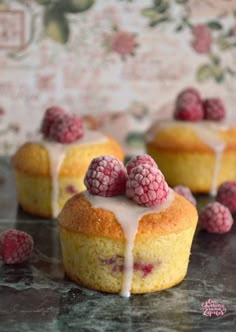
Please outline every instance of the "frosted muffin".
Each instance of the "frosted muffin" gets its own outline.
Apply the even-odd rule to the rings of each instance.
[[[89,191],[85,191],[72,197],[65,205],[59,216],[59,226],[63,260],[65,272],[70,279],[83,286],[104,292],[119,293],[124,296],[136,293],[145,293],[157,291],[174,286],[183,280],[187,272],[192,241],[198,218],[196,208],[183,197],[169,189],[160,171],[153,170],[155,166],[144,164],[140,166],[135,166],[127,177],[124,192],[119,190],[120,195],[113,194],[107,197],[103,190],[96,190],[97,194],[91,194],[93,187],[86,182]],[[145,181],[147,188],[140,194],[140,188]],[[101,177],[99,176],[100,188],[105,186]],[[138,173],[139,177],[138,184],[134,180]],[[132,189],[133,184],[137,190],[136,194]],[[149,177],[153,178],[147,185]],[[145,195],[150,198],[145,200]]]
[[[225,109],[222,102],[219,98],[210,98],[202,100],[199,93],[196,89],[190,88],[180,93],[177,98],[174,111],[174,119],[158,121],[152,125],[145,135],[146,150],[155,160],[165,176],[168,183],[171,186],[183,185],[189,187],[194,193],[210,193],[214,196],[216,194],[218,186],[226,180],[236,180],[236,126],[227,124],[225,120]]]
[[[109,153],[123,160],[124,154],[120,145],[112,138],[97,131],[93,131],[83,128],[81,122],[74,131],[78,134],[71,133],[66,126],[71,121],[70,126],[74,125],[78,119],[72,118],[64,124],[65,116],[59,112],[52,122],[56,121],[49,131],[47,118],[47,127],[43,122],[42,131],[36,138],[20,147],[13,157],[12,161],[16,184],[17,195],[19,203],[24,210],[30,213],[46,217],[56,217],[65,203],[72,195],[85,189],[83,181],[88,167],[92,159],[99,155]],[[48,116],[49,120],[52,120],[53,116]]]
[[[222,123],[218,123],[211,121],[202,121],[194,123],[174,120],[166,120],[164,121],[157,121],[149,130],[145,135],[146,147],[147,153],[153,157],[164,174],[167,181],[170,186],[183,185],[188,186],[194,193],[209,193],[215,195],[220,184],[227,180],[236,180],[236,127]]]

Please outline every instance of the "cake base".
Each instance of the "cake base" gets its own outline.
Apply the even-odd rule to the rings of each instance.
[[[123,270],[125,247],[125,242],[103,237],[96,237],[70,231],[64,227],[60,227],[60,233],[65,274],[72,280],[82,286],[104,292],[113,293],[120,293],[122,288]],[[144,237],[135,241],[133,256],[134,261],[131,293],[138,294],[154,292],[169,288],[181,282],[186,275],[189,261],[190,249],[195,229],[195,225],[185,230],[175,233],[150,237]]]
[[[47,176],[37,176],[29,175],[23,172],[15,170],[16,185],[18,201],[22,208],[27,212],[37,215],[45,217],[51,217],[53,213],[52,208],[52,182],[51,177]],[[57,203],[58,205],[58,209],[61,210],[67,200],[70,198],[74,190],[74,194],[78,192],[83,191],[85,188],[83,181],[85,177],[58,177],[58,188],[59,190]]]
[[[215,170],[216,160],[216,155],[212,152],[197,152],[171,151],[159,149],[150,143],[147,146],[147,153],[151,155],[164,175],[167,182],[171,187],[182,185],[189,187],[194,193],[211,193],[213,176]],[[215,186],[216,188],[225,181],[234,180],[236,179],[236,155],[234,151],[225,151],[222,156]]]

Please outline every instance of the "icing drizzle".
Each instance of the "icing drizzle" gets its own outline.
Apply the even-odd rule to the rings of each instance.
[[[38,135],[34,140],[34,142],[39,144],[46,148],[48,152],[50,163],[50,172],[52,184],[52,193],[51,198],[52,214],[53,218],[57,218],[59,211],[58,201],[59,195],[59,184],[58,177],[60,170],[62,164],[66,156],[68,148],[73,147],[79,147],[84,145],[95,144],[99,144],[103,143],[109,139],[106,136],[99,132],[86,129],[82,138],[70,144],[64,144],[44,139],[42,135]]]
[[[169,188],[169,194],[167,200],[162,204],[158,206],[152,207],[145,207],[139,206],[125,196],[104,197],[90,194],[86,191],[83,193],[86,198],[91,204],[93,208],[101,208],[110,211],[114,213],[123,230],[126,241],[125,253],[124,258],[124,267],[122,287],[120,295],[124,297],[129,297],[132,283],[133,271],[133,251],[136,234],[138,230],[139,221],[141,220],[144,215],[152,213],[159,213],[169,207],[174,197],[173,190]]]
[[[203,142],[214,151],[215,155],[215,164],[213,173],[211,186],[210,193],[213,196],[215,196],[217,192],[217,181],[219,173],[221,162],[222,157],[226,144],[224,140],[218,135],[217,131],[225,131],[229,129],[228,125],[224,123],[218,123],[211,121],[192,122],[188,122],[173,120],[166,120],[162,121],[159,121],[156,126],[155,124],[147,134],[146,138],[148,142],[153,138],[153,134],[157,132],[163,128],[169,128],[178,126],[181,127],[186,127],[190,128],[195,131],[195,132],[201,140]]]

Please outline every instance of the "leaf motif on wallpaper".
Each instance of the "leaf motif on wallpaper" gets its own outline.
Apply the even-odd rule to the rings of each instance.
[[[188,1],[189,0],[176,0],[176,3],[182,5],[186,4]]]
[[[207,25],[210,29],[215,30],[221,30],[223,28],[221,23],[218,21],[211,21],[207,23]]]
[[[219,66],[213,66],[212,70],[213,72],[213,76],[216,82],[220,83],[221,82],[224,80],[224,70]]]
[[[213,73],[212,66],[208,64],[203,64],[205,65],[202,65],[198,68],[197,73],[197,79],[200,83],[201,82],[208,80],[208,79],[213,77]]]
[[[221,83],[224,79],[224,69],[218,65],[204,64],[199,67],[197,71],[197,79],[199,82],[203,82],[208,80],[210,79],[214,79],[217,83]]]
[[[55,41],[59,43],[64,44],[68,41],[70,32],[69,25],[69,24],[66,17],[63,12],[52,10],[50,10],[45,12],[44,22],[46,35]]]
[[[165,16],[164,15],[160,16],[155,19],[151,21],[150,21],[149,25],[150,27],[154,27],[159,24],[165,22],[170,21],[170,17],[169,16]]]
[[[220,57],[218,55],[214,54],[210,54],[210,58],[213,64],[215,65],[219,65],[221,61]]]
[[[231,44],[227,39],[225,36],[221,35],[217,38],[216,42],[220,50],[223,51],[228,49],[231,48]]]
[[[166,12],[168,10],[169,6],[170,6],[169,1],[165,0],[154,0],[154,8],[157,12],[162,13]]]
[[[75,14],[83,12],[88,10],[95,2],[95,0],[61,0],[54,2],[51,0],[35,0],[40,4],[45,6],[44,19],[45,34],[50,38],[59,43],[64,44],[68,42],[70,34],[70,28],[68,19],[66,14],[70,13]]]
[[[52,0],[35,0],[38,4],[43,5],[50,5],[52,2]]]
[[[150,8],[144,8],[142,11],[143,16],[144,16],[152,20],[156,18],[157,13],[152,7]]]
[[[142,15],[148,18],[149,20],[149,25],[150,27],[154,27],[159,24],[163,22],[166,22],[171,20],[170,16],[168,12],[170,6],[169,1],[165,0],[154,0],[153,5],[154,6],[145,8],[141,11]]]
[[[65,12],[72,13],[76,13],[83,12],[87,10],[93,5],[95,1],[93,0],[61,0],[60,2],[62,7]]]

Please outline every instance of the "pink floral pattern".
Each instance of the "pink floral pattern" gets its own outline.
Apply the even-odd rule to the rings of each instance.
[[[127,56],[128,55],[133,54],[136,46],[135,36],[132,34],[126,31],[118,31],[114,33],[111,38],[111,47],[113,51],[118,53],[119,54],[123,57]]]
[[[22,25],[25,41],[21,49],[4,49],[4,45],[13,43],[0,34],[0,66],[1,70],[0,85],[0,154],[12,154],[18,146],[28,140],[39,128],[45,109],[53,105],[60,105],[70,112],[82,116],[90,128],[98,128],[114,136],[123,146],[127,154],[136,154],[144,152],[143,135],[154,119],[171,117],[173,113],[173,102],[179,92],[187,86],[199,87],[205,96],[218,95],[225,102],[228,116],[235,119],[236,62],[235,58],[236,34],[236,0],[205,0],[171,1],[167,0],[131,1],[84,0],[70,1],[3,1],[0,17],[4,17],[4,10],[13,11],[19,10],[24,18]],[[4,31],[8,30],[8,23],[4,23]],[[17,27],[11,26],[12,31]]]
[[[194,39],[192,43],[192,46],[194,50],[198,53],[209,53],[211,48],[212,42],[212,35],[210,30],[206,25],[202,24],[198,24],[193,28],[192,32]]]

